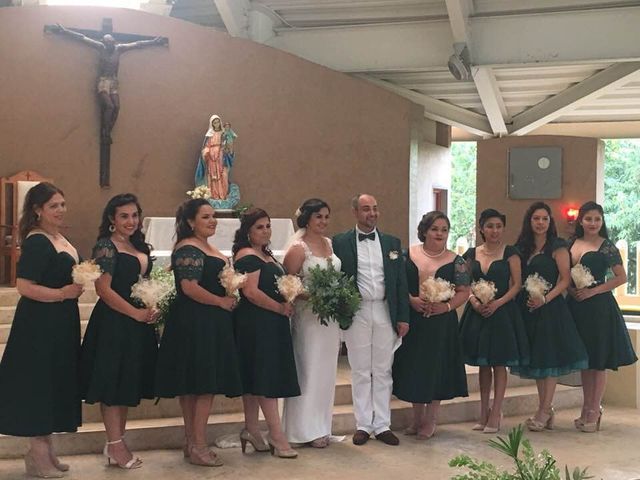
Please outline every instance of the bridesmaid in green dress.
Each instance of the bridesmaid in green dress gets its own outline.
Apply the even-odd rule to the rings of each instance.
[[[409,247],[406,265],[411,310],[409,333],[403,338],[401,347],[395,353],[393,367],[393,394],[399,399],[413,403],[414,422],[404,433],[425,440],[430,438],[435,434],[437,415],[441,400],[468,396],[466,375],[458,329],[458,317],[456,311],[469,297],[469,276],[464,259],[446,248],[450,225],[449,220],[443,212],[433,211],[423,216],[418,226],[418,237],[422,243]],[[428,302],[420,296],[420,284],[429,277],[442,278],[455,286],[455,295],[446,302]]]
[[[492,282],[496,290],[494,299],[484,304],[472,294],[465,308],[460,325],[460,331],[465,362],[470,365],[479,366],[479,378],[481,402],[480,422],[472,428],[487,433],[495,433],[499,430],[502,414],[502,405],[506,391],[507,381],[507,366],[518,366],[529,362],[529,350],[528,339],[518,306],[514,300],[521,289],[521,261],[517,250],[512,246],[503,244],[503,235],[507,217],[494,209],[486,209],[481,214],[479,220],[480,233],[484,244],[470,249],[463,255],[469,264],[473,282],[483,280]],[[494,382],[494,395],[492,407],[489,408],[492,378]]]
[[[245,428],[240,435],[243,451],[247,442],[251,443],[256,451],[264,451],[265,447],[258,425],[258,408],[261,408],[269,429],[269,441],[271,453],[283,458],[297,458],[297,452],[292,450],[283,432],[278,409],[278,398],[294,397],[300,395],[293,349],[289,318],[293,313],[293,306],[285,302],[276,287],[277,278],[285,273],[283,267],[276,261],[268,247],[271,236],[270,218],[263,209],[253,208],[242,214],[240,228],[236,231],[233,245],[234,265],[237,271],[248,274],[246,283],[241,292],[241,300],[235,312],[235,333],[240,362],[240,372],[243,384],[243,399],[245,419]]]
[[[82,294],[82,286],[72,283],[71,269],[78,261],[77,251],[60,233],[66,208],[63,192],[50,183],[40,183],[28,191],[19,225],[19,234],[22,241],[20,258],[18,263],[16,287],[20,295],[0,369],[0,434],[29,437],[30,448],[25,457],[26,473],[31,476],[45,478],[60,478],[70,467],[59,462],[52,448],[51,433],[56,432],[75,432],[81,423],[81,404],[78,381],[78,365],[80,349],[80,325],[77,298]]]
[[[131,194],[118,194],[108,202],[103,213],[97,242],[93,250],[93,257],[103,272],[95,284],[99,299],[91,315],[83,341],[81,366],[83,394],[87,404],[100,403],[107,439],[103,454],[109,461],[114,460],[119,467],[127,469],[138,468],[143,464],[140,459],[134,458],[124,441],[128,408],[137,406],[143,398],[154,399],[154,383],[157,346],[154,325],[156,313],[149,309],[136,307],[131,297],[131,288],[138,280],[140,275],[148,276],[151,269],[150,248],[145,242],[141,229],[141,208],[136,197]]]
[[[609,239],[602,206],[590,200],[582,206],[577,217],[575,236],[570,245],[571,260],[573,265],[581,264],[589,269],[596,283],[589,287],[578,289],[570,286],[569,307],[576,322],[579,333],[585,344],[589,357],[589,366],[581,372],[583,391],[583,405],[580,417],[575,420],[576,429],[591,433],[599,430],[602,413],[601,403],[606,384],[606,369],[617,370],[619,366],[629,365],[637,361],[622,314],[612,293],[615,288],[626,283],[627,277],[619,251]],[[607,280],[606,275],[609,270],[614,275]]]
[[[227,264],[227,258],[207,240],[215,234],[217,225],[214,210],[206,199],[191,199],[181,205],[176,214],[176,241],[171,260],[176,286],[176,298],[171,308],[159,349],[156,382],[156,395],[165,398],[179,397],[185,428],[185,440],[184,455],[192,464],[204,466],[219,466],[224,463],[207,445],[206,431],[211,408],[215,394],[222,394],[232,397],[241,395],[242,387],[238,367],[238,357],[235,344],[231,312],[236,305],[236,299],[226,295],[225,288],[220,284],[219,274]]]
[[[550,207],[542,202],[536,202],[529,207],[524,216],[522,229],[517,240],[516,246],[521,253],[523,261],[523,279],[536,273],[547,281],[552,287],[542,298],[533,298],[523,291],[519,299],[521,310],[530,343],[530,361],[528,366],[511,367],[511,371],[525,378],[532,378],[536,380],[539,399],[538,411],[525,422],[530,431],[543,431],[554,427],[554,411],[552,405],[558,378],[562,375],[587,368],[588,362],[586,349],[579,335],[563,294],[570,282],[570,257],[565,241],[557,237],[557,232]]]

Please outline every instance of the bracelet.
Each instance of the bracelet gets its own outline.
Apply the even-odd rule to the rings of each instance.
[[[450,312],[451,310],[451,306],[449,302],[446,303],[448,309],[447,312]]]

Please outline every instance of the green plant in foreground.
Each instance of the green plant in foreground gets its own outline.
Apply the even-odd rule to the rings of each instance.
[[[540,454],[536,455],[527,439],[523,437],[523,426],[519,425],[509,432],[507,439],[498,436],[496,440],[489,440],[488,445],[511,458],[515,464],[515,471],[511,473],[505,470],[500,471],[496,466],[488,462],[478,460],[464,454],[457,456],[450,460],[449,466],[465,468],[469,471],[461,475],[454,476],[451,480],[586,480],[594,477],[587,475],[587,468],[581,469],[577,466],[571,473],[565,465],[564,478],[556,465],[556,460],[548,451],[543,450]]]

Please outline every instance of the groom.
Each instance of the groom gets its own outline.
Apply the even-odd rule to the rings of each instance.
[[[398,238],[379,232],[376,227],[379,215],[376,199],[372,195],[360,194],[352,199],[352,207],[356,220],[356,227],[333,238],[333,250],[342,261],[342,271],[355,278],[362,300],[360,308],[354,317],[353,323],[344,336],[348,351],[348,357],[352,373],[352,391],[356,428],[353,440],[354,445],[364,445],[373,433],[377,439],[389,445],[398,445],[400,440],[390,431],[390,402],[392,390],[392,375],[393,349],[397,336],[402,337],[409,331],[409,306],[406,274],[404,261],[401,251],[401,243]]]

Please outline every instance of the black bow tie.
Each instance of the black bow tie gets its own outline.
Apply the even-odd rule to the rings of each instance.
[[[361,241],[368,240],[375,241],[375,232],[372,232],[368,234],[358,233],[358,240]]]

